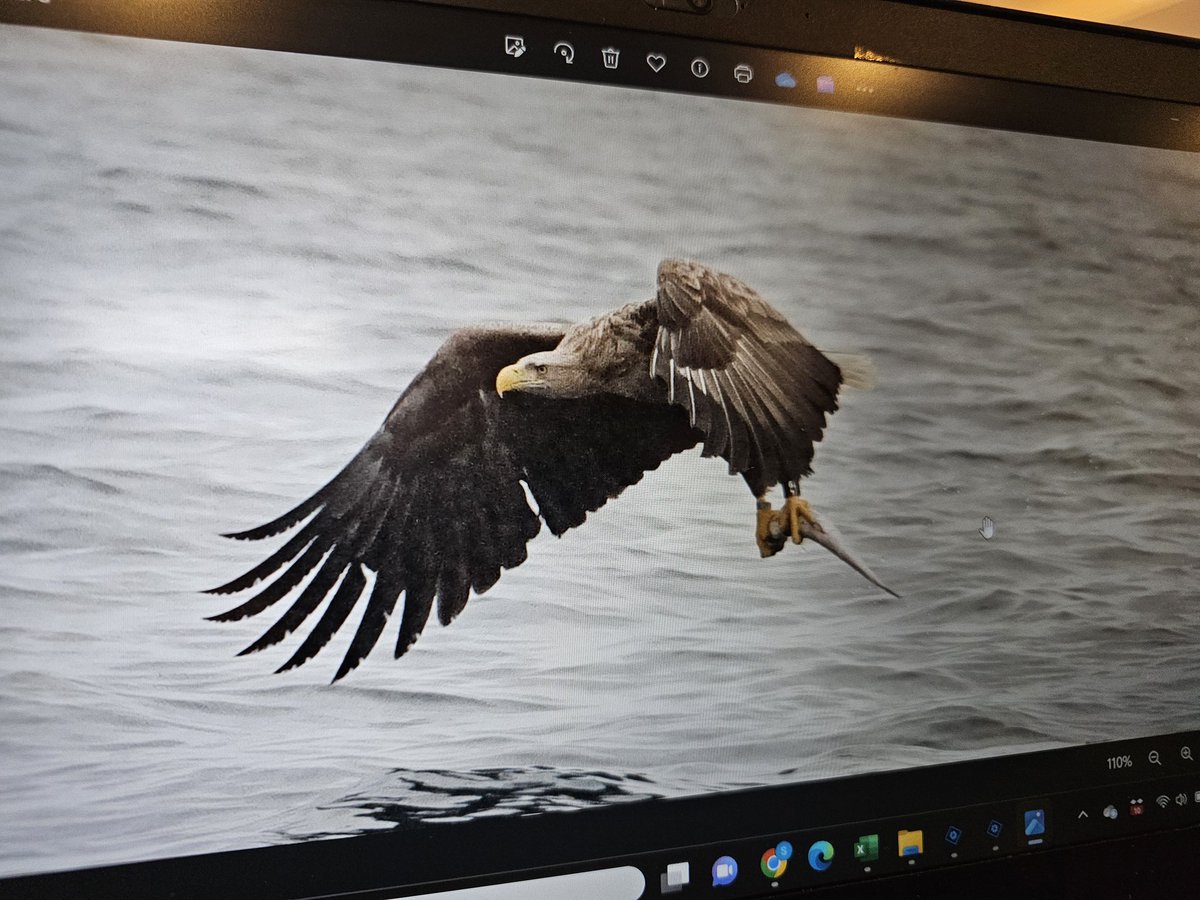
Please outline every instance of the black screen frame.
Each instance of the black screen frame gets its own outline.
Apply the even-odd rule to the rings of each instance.
[[[931,104],[927,91],[912,84],[871,108],[837,107],[862,112],[996,127],[1176,149],[1200,150],[1200,42],[946,3],[887,0],[827,0],[801,3],[757,0],[735,15],[686,15],[653,10],[641,0],[602,0],[569,6],[549,0],[451,0],[403,4],[382,0],[228,3],[223,2],[42,4],[5,1],[0,22],[213,44],[445,65],[446,47],[392,44],[389,29],[374,26],[406,15],[406,28],[421,20],[434,29],[452,21],[497,27],[517,16],[526,30],[568,22],[597,34],[612,29],[828,57],[872,74],[903,69],[919,79],[938,79],[944,102]],[[672,846],[707,842],[714,820],[739,835],[792,829],[798,807],[815,821],[884,818],[919,806],[960,805],[999,796],[1034,796],[1141,785],[1137,774],[1104,772],[1101,761],[1117,751],[1145,755],[1155,738],[927,767],[906,773],[900,790],[893,772],[824,782],[600,810],[570,822],[569,835],[555,815],[522,821],[510,845],[500,832],[514,823],[469,823],[482,850],[475,862],[491,875],[457,879],[449,852],[433,829],[30,876],[0,881],[0,896],[171,894],[176,895],[328,896],[353,892],[372,896],[406,872],[393,861],[418,854],[425,861],[423,883],[483,883],[508,870],[569,871],[580,868],[577,824],[590,837],[591,860],[649,854],[669,833]],[[835,896],[893,896],[901,888],[922,897],[969,891],[975,896],[997,896],[1019,886],[1024,892],[1053,897],[1069,887],[1160,897],[1200,870],[1200,861],[1184,852],[1200,846],[1200,824],[1175,827],[975,864],[829,888]],[[458,68],[512,72],[508,59],[460,42]],[[987,91],[1014,92],[1032,103],[1006,120],[978,104]],[[871,49],[900,63],[853,60],[858,48]],[[520,846],[552,847],[541,863],[519,852]],[[549,64],[520,72],[537,77],[561,77]],[[1097,110],[1118,110],[1108,121],[1097,118]],[[698,92],[683,81],[666,89]],[[427,888],[387,891],[392,897]],[[1200,743],[1200,734],[1176,737]],[[619,837],[605,847],[603,834]],[[578,80],[599,81],[586,72]]]

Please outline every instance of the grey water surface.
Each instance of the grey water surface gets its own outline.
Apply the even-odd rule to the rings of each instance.
[[[267,844],[476,815],[511,815],[843,775],[1200,727],[1200,610],[1196,596],[1200,462],[1200,163],[1186,154],[768,106],[379,64],[6,28],[0,31],[0,650],[0,875]],[[792,547],[764,562],[753,545],[753,500],[720,461],[685,453],[559,539],[540,534],[528,558],[444,630],[433,625],[402,661],[390,659],[391,632],[351,677],[329,685],[349,632],[300,670],[272,676],[296,643],[236,658],[274,619],[206,623],[232,602],[200,593],[244,571],[275,547],[218,537],[272,519],[325,483],[373,432],[398,394],[454,327],[481,321],[577,320],[651,294],[657,261],[676,254],[710,262],[753,285],[822,348],[870,353],[879,374],[874,391],[848,393],[819,448],[805,495],[902,600],[885,596],[819,547]]]

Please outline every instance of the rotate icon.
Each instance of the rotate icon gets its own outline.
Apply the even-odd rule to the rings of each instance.
[[[573,45],[565,41],[559,41],[554,47],[554,53],[562,57],[565,63],[569,65],[573,63],[575,52]]]

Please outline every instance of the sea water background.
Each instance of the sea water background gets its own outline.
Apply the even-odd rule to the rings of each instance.
[[[1200,726],[1200,616],[1196,595],[1200,460],[1200,164],[1190,155],[775,107],[366,63],[5,28],[0,34],[0,784],[0,875],[388,828],[393,821],[564,808],[817,778]],[[876,390],[845,397],[805,488],[816,508],[904,599],[887,599],[818,547],[758,560],[745,486],[694,453],[672,461],[560,540],[539,536],[527,562],[396,663],[383,646],[345,682],[327,684],[349,634],[297,672],[270,675],[291,648],[234,658],[269,622],[205,623],[232,602],[198,592],[245,570],[269,549],[216,536],[268,520],[308,495],[354,453],[451,328],[482,320],[576,320],[649,295],[659,258],[697,257],[748,280],[824,348],[869,351],[880,373]],[[998,524],[990,543],[976,532],[985,514]]]

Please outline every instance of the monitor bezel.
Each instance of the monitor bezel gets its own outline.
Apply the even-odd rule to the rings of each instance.
[[[568,6],[548,0],[419,0],[423,6],[587,25],[853,60],[856,47],[891,49],[906,69],[1017,85],[1047,98],[1089,95],[1101,102],[1150,111],[1121,141],[1184,149],[1155,128],[1160,104],[1200,108],[1200,41],[1055,20],[987,8],[963,8],[946,3],[887,0],[831,0],[806,3],[805,27],[791,28],[781,0],[757,0],[733,17],[673,15],[649,8],[642,0],[605,0]],[[360,870],[378,885],[395,872],[371,869],[370,860],[398,853],[407,836],[389,835],[301,844],[0,880],[0,893],[16,896],[102,895],[170,890],[180,895],[235,892],[253,883],[256,896],[299,896],[328,867]],[[40,7],[11,3],[0,12],[0,23],[32,24],[141,37],[342,55],[348,49],[327,36],[314,40],[313,29],[343,22],[356,3],[218,3],[183,0],[165,9],[118,3]],[[1074,872],[1072,884],[1112,885],[1113,872],[1130,873],[1145,887],[1169,860],[1173,879],[1186,873],[1177,847],[1193,845],[1200,832],[1196,826],[956,868],[928,870],[923,879],[951,890],[985,876],[991,886],[1026,884],[1031,877],[1053,884],[1055,864]],[[1105,754],[1106,744],[1043,753],[991,758],[904,772],[908,787],[892,800],[909,805],[944,788],[994,790],[997,766],[1024,766],[1005,783],[1021,780],[1034,795],[1077,778],[1090,785],[1098,782],[1070,753]],[[787,811],[802,803],[820,811],[834,800],[816,801],[804,793],[815,787],[834,798],[844,779],[792,787],[759,789],[739,813],[720,809],[718,819],[767,831],[782,830]],[[676,822],[636,821],[638,810],[633,805],[612,810],[625,834],[646,842],[665,827],[682,836],[689,820],[706,827],[697,816],[712,815],[712,796],[670,801]],[[843,895],[884,896],[896,883],[881,881],[836,888]],[[403,5],[375,0],[379,15],[397,15]],[[1131,84],[1131,73],[1152,65],[1153,76]],[[504,72],[505,60],[466,68]],[[1065,51],[1048,60],[1043,50],[1049,44]],[[547,817],[542,825],[550,836],[560,824]],[[899,773],[889,772],[854,779],[893,779]],[[940,41],[930,42],[919,35],[932,27]],[[315,888],[324,895],[340,889],[331,883]],[[987,53],[963,50],[982,43],[992,49]],[[387,52],[374,52],[366,58],[388,58]],[[565,856],[555,866],[577,865]],[[901,104],[888,114],[906,114]],[[738,792],[740,804],[753,792]],[[54,11],[40,21],[32,14]]]

